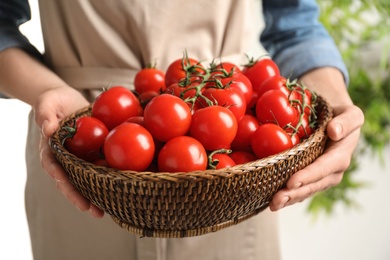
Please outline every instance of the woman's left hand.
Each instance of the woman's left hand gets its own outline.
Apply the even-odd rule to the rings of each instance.
[[[322,155],[317,158],[312,164],[297,172],[288,180],[286,187],[275,194],[270,204],[270,210],[275,211],[304,200],[316,193],[337,185],[341,182],[345,170],[349,167],[352,155],[358,143],[360,135],[360,130],[364,121],[364,115],[360,108],[354,105],[347,94],[343,80],[340,73],[334,69],[330,68],[314,70],[304,76],[302,81],[308,86],[313,86],[316,84],[315,92],[323,97],[332,105],[333,109],[334,117],[329,123],[326,130],[329,138],[325,149]],[[326,79],[332,79],[329,83]]]

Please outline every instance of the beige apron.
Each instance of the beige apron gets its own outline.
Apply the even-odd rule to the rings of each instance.
[[[151,61],[156,61],[159,68],[164,70],[173,59],[181,58],[185,49],[191,56],[207,63],[215,58],[242,64],[245,60],[245,55],[257,40],[260,26],[253,26],[256,21],[253,14],[262,12],[254,0],[199,0],[195,1],[171,0],[40,0],[40,8],[45,46],[45,59],[47,64],[70,85],[88,94],[94,94],[103,88],[112,85],[123,85],[131,88],[134,73]],[[108,215],[103,219],[94,219],[89,214],[80,212],[56,189],[54,181],[42,171],[39,163],[38,144],[40,134],[33,121],[31,114],[26,156],[28,172],[26,190],[26,207],[33,253],[36,260],[46,259],[51,260],[71,259],[75,260],[142,259],[177,260],[181,259],[222,260],[279,259],[278,235],[276,214],[266,211],[240,224],[214,233],[192,238],[176,239],[164,239],[140,238],[117,226]]]

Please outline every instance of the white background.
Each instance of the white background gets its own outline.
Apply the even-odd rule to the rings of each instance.
[[[331,217],[321,217],[315,222],[306,211],[307,201],[280,211],[280,232],[283,260],[326,260],[330,259],[337,260],[372,260],[390,260],[390,200],[390,148],[385,153],[386,165],[382,166],[375,158],[365,158],[361,168],[356,175],[356,180],[369,182],[370,186],[362,189],[353,194],[360,204],[360,208],[348,210],[340,205]],[[1,214],[0,229],[0,259],[15,259],[28,260],[32,259],[24,207],[24,186],[26,177],[24,159],[24,148],[26,136],[27,118],[30,107],[20,101],[0,99],[0,172],[1,176],[0,195]],[[22,27],[23,31],[37,48],[42,51],[43,47],[39,25],[38,12],[36,0],[30,0],[33,14],[32,21]]]

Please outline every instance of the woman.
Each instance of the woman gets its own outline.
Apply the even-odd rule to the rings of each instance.
[[[174,0],[167,1],[119,0],[114,1],[82,0],[39,0],[45,48],[43,56],[18,32],[18,26],[29,19],[30,14],[27,0],[5,0],[0,3],[0,90],[31,105],[33,109],[30,118],[26,157],[28,173],[26,189],[26,207],[34,259],[251,259],[278,259],[280,255],[278,244],[276,211],[286,206],[302,201],[317,192],[339,184],[359,139],[360,128],[364,119],[361,110],[354,105],[347,92],[348,73],[337,49],[330,37],[317,20],[318,8],[314,0],[265,0],[256,8],[255,1],[199,0],[195,2]],[[172,60],[180,58],[184,49],[192,56],[202,60],[210,60],[217,57],[240,64],[243,55],[252,49],[260,32],[261,24],[254,19],[256,13],[264,15],[265,28],[261,32],[260,43],[278,64],[283,75],[299,79],[331,103],[335,114],[327,129],[330,140],[324,153],[314,163],[292,176],[286,187],[275,195],[268,210],[240,224],[212,234],[187,239],[165,239],[139,238],[118,227],[102,211],[87,200],[71,185],[62,169],[53,158],[47,143],[48,137],[57,129],[59,120],[88,104],[102,88],[111,85],[121,85],[131,88],[134,73],[152,60],[157,60],[159,68],[164,70]]]

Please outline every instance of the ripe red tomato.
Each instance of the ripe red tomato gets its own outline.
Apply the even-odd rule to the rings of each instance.
[[[107,160],[103,158],[99,158],[99,159],[94,160],[92,163],[96,165],[106,167],[110,167],[110,166],[107,161]]]
[[[301,140],[298,134],[295,133],[295,134],[289,130],[287,129],[286,131],[289,135],[292,141],[293,146],[294,146],[300,143],[301,141]]]
[[[231,145],[231,149],[234,150],[239,150],[251,152],[252,151],[251,144],[251,139],[252,135],[260,125],[257,118],[255,116],[248,114],[247,114],[243,116],[243,117],[238,123],[237,133]]]
[[[240,90],[243,94],[245,98],[246,104],[249,104],[252,98],[253,90],[252,84],[248,78],[242,73],[234,73],[232,76],[219,79],[224,86],[228,86],[232,88]]]
[[[252,136],[252,140],[251,140],[253,152],[259,159],[279,153],[293,147],[292,141],[289,135],[279,126],[275,124],[269,123],[268,124],[264,124],[258,127],[254,134]]]
[[[164,93],[169,94],[176,95],[174,96],[181,97],[181,93],[187,89],[187,87],[180,86],[178,82],[177,82],[175,83],[174,83],[168,86],[167,87]]]
[[[246,110],[246,103],[245,98],[243,94],[239,89],[227,87],[222,89],[213,87],[209,87],[202,92],[203,96],[209,99],[213,104],[226,107],[233,113],[236,118],[237,122],[239,122],[245,114]],[[204,107],[208,106],[203,98],[197,99]]]
[[[170,94],[172,94],[183,99],[190,97],[193,97],[196,93],[196,92],[195,88],[200,85],[201,82],[200,82],[196,80],[195,81],[189,82],[188,85],[184,86],[178,83],[174,83],[167,87],[165,93]],[[200,91],[203,91],[203,88],[200,88]]]
[[[161,94],[161,93],[154,91],[145,91],[138,95],[138,100],[139,98],[142,107],[143,107],[152,99],[157,96]]]
[[[180,98],[185,101],[190,108],[192,113],[199,108],[200,104],[200,103],[195,97],[191,102],[190,98],[191,99],[194,97],[197,92],[194,88],[197,85],[199,85],[199,83],[196,82],[192,83],[188,86],[183,87],[181,86],[177,83],[175,83],[171,85],[166,89],[165,93],[174,95]],[[201,88],[199,93],[202,93],[204,89],[205,88]]]
[[[211,156],[212,162],[211,162],[214,166],[215,164],[215,169],[221,169],[231,167],[236,165],[235,161],[227,154],[225,153],[216,153]]]
[[[250,101],[247,105],[246,114],[254,115],[255,117],[256,111],[256,105],[259,97],[257,92],[255,90],[252,94],[252,96]]]
[[[133,116],[135,117],[131,117],[124,122],[133,123],[135,123],[140,125],[144,127],[145,127],[144,121],[144,117],[142,116]]]
[[[242,151],[233,151],[229,156],[235,161],[236,165],[243,164],[250,162],[252,162],[258,159],[253,153],[254,152]]]
[[[144,68],[138,71],[135,76],[134,80],[134,84],[135,90],[137,93],[141,94],[146,91],[151,91],[159,93],[161,93],[166,89],[165,82],[165,73],[162,71],[153,67],[149,68],[148,66],[148,68]]]
[[[142,171],[148,168],[153,159],[155,148],[152,135],[143,127],[138,124],[125,122],[112,130],[109,133],[104,144],[104,153],[107,161],[110,166],[121,170],[127,170]]]
[[[288,125],[295,127],[298,122],[299,118],[299,113],[297,109],[290,102],[285,94],[280,90],[269,90],[262,95],[258,100],[256,106],[256,115],[259,120],[260,124],[270,123],[274,123],[284,128]]]
[[[289,100],[293,102],[293,104],[298,110],[301,114],[304,110],[304,113],[308,116],[314,112],[313,103],[313,101],[315,101],[316,96],[314,96],[312,92],[310,90],[299,85],[295,85],[291,86],[291,92],[290,90]]]
[[[310,126],[310,122],[309,118],[307,114],[303,114],[300,118],[300,119],[296,127],[297,133],[300,139],[304,139],[309,137],[313,132],[314,131],[311,125]]]
[[[247,64],[245,66],[243,70],[242,71],[244,75],[248,77],[248,78],[251,82],[252,83],[253,91],[258,91],[262,83],[268,78],[278,75],[280,75],[280,72],[279,68],[275,62],[271,59],[266,57],[267,58],[262,58],[254,61],[252,60]]]
[[[140,103],[137,97],[128,89],[124,87],[120,86],[114,86],[103,92],[96,98],[92,106],[91,115],[96,118],[102,121],[107,127],[110,130],[127,120],[128,118],[142,114],[142,108]]]
[[[240,68],[235,64],[231,62],[226,61],[222,61],[218,63],[214,63],[210,64],[210,73],[213,75],[222,75],[220,76],[232,75],[236,73],[240,73],[242,72]]]
[[[188,136],[179,136],[169,140],[161,149],[158,156],[158,168],[160,172],[188,172],[200,170],[201,171],[207,169],[207,154],[204,148],[200,142],[193,138]]]
[[[205,148],[207,150],[211,151],[221,149],[229,149],[234,138],[237,132],[237,121],[234,115],[228,108],[220,106],[215,105],[196,110],[193,115],[190,130],[189,135],[200,141]]]
[[[287,83],[287,79],[284,77],[280,75],[276,75],[274,76],[269,78],[263,81],[258,90],[259,97],[263,95],[266,92],[270,90],[277,89],[281,90],[287,97],[289,94],[289,90],[288,90],[286,85]]]
[[[163,94],[154,98],[145,106],[144,113],[144,122],[145,126],[155,139],[160,141],[165,142],[173,138],[178,136],[185,135],[188,131],[190,127],[191,123],[191,111],[188,105],[180,98],[170,94]]]
[[[69,134],[69,137],[65,139],[64,145],[67,150],[78,157],[87,161],[92,162],[97,159],[102,157],[101,149],[105,139],[109,132],[106,126],[99,120],[95,118],[88,116],[78,118],[75,122],[75,126],[73,127],[66,128]]]
[[[204,74],[204,72],[201,68],[200,70],[199,67],[203,68],[203,67],[198,60],[191,58],[187,57],[183,57],[183,58],[175,60],[170,64],[165,72],[165,84],[167,87],[175,83],[179,82],[187,77],[193,76],[199,74]]]

